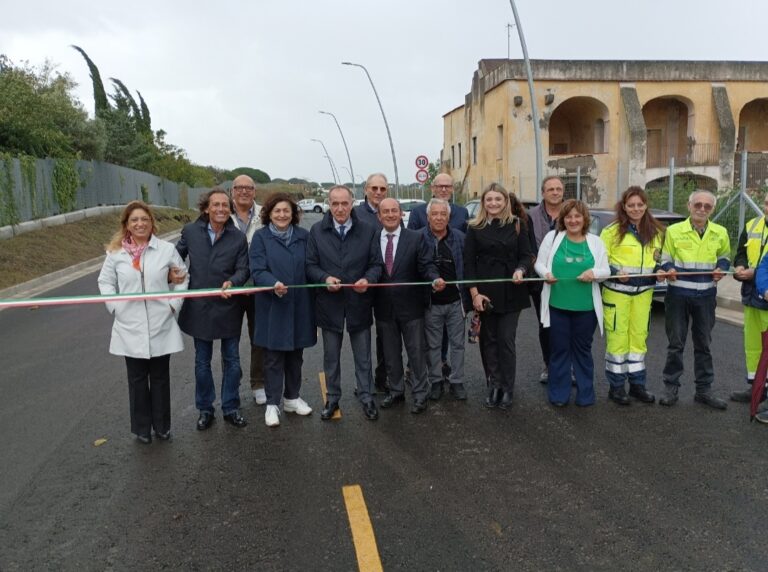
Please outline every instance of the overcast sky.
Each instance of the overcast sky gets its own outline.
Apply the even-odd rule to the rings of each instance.
[[[346,182],[348,165],[341,138],[331,117],[317,113],[322,109],[336,114],[346,138],[357,180],[379,170],[394,181],[394,171],[386,131],[372,90],[362,69],[340,65],[343,60],[364,64],[373,78],[391,128],[401,183],[414,182],[416,155],[438,158],[442,140],[442,115],[463,103],[479,59],[507,57],[507,22],[514,22],[509,0],[363,0],[177,1],[94,2],[57,0],[4,2],[0,24],[0,51],[17,63],[25,59],[36,65],[48,58],[79,82],[78,97],[92,115],[93,97],[86,63],[69,45],[80,45],[98,66],[103,79],[118,77],[131,91],[140,90],[150,109],[154,129],[166,129],[168,141],[186,149],[192,162],[226,168],[249,166],[262,169],[274,178],[304,177],[327,182],[333,179],[321,146],[309,139],[322,139]],[[725,3],[720,0],[639,0],[631,3],[614,0],[516,0],[531,59],[594,59],[767,60],[768,1],[758,0]],[[523,57],[517,33],[512,30],[511,58]]]

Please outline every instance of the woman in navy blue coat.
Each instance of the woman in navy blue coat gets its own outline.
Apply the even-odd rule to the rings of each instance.
[[[306,284],[305,261],[309,232],[299,226],[299,207],[287,193],[272,193],[262,207],[260,215],[263,227],[254,234],[250,248],[250,266],[255,287],[272,287],[272,291],[255,293],[255,319],[254,345],[264,348],[265,389],[267,397],[265,420],[267,426],[279,426],[280,402],[284,396],[283,410],[307,416],[313,411],[300,396],[303,349],[315,345],[317,341],[314,307],[314,295],[309,288],[288,288],[288,286]]]

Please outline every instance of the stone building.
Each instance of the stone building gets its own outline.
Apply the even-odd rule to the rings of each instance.
[[[697,186],[713,189],[732,186],[740,165],[734,154],[742,149],[750,152],[750,160],[765,161],[768,151],[768,62],[532,60],[532,67],[543,153],[543,175],[556,174],[563,176],[568,192],[579,176],[583,198],[594,206],[611,206],[620,192],[630,185],[666,184],[672,157],[677,171],[697,180]],[[480,61],[464,104],[445,114],[442,165],[472,198],[491,182],[499,182],[529,202],[537,198],[533,118],[523,60],[489,59]]]

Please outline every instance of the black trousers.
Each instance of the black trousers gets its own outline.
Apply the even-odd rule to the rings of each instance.
[[[544,364],[548,366],[550,359],[551,350],[550,349],[550,339],[549,328],[544,327],[541,322],[541,290],[531,290],[529,293],[537,317],[539,340]]]
[[[514,388],[516,371],[516,351],[515,346],[516,332],[520,311],[516,311],[504,313],[493,313],[485,311],[481,313],[480,350],[486,377],[489,387],[501,389],[506,392],[511,393]]]
[[[265,389],[268,405],[279,405],[283,396],[287,399],[295,399],[299,397],[301,385],[301,371],[303,363],[303,348],[290,351],[280,351],[267,349],[263,349],[265,378]]]
[[[250,342],[250,367],[249,374],[250,385],[252,390],[264,388],[265,383],[264,360],[264,352],[263,348],[253,345],[255,326],[255,306],[254,295],[240,295],[241,303],[246,316],[248,327]]]
[[[130,410],[131,432],[137,435],[149,436],[153,427],[156,433],[164,433],[170,430],[171,422],[170,383],[169,365],[170,355],[165,355],[148,359],[125,357],[128,381]]]

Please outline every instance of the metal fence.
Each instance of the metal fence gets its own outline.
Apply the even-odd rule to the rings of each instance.
[[[103,162],[24,158],[6,158],[0,161],[0,226],[12,225],[96,206],[124,204],[137,199],[156,205],[184,208],[195,204],[199,194],[208,189],[191,189],[186,186],[143,172]]]

